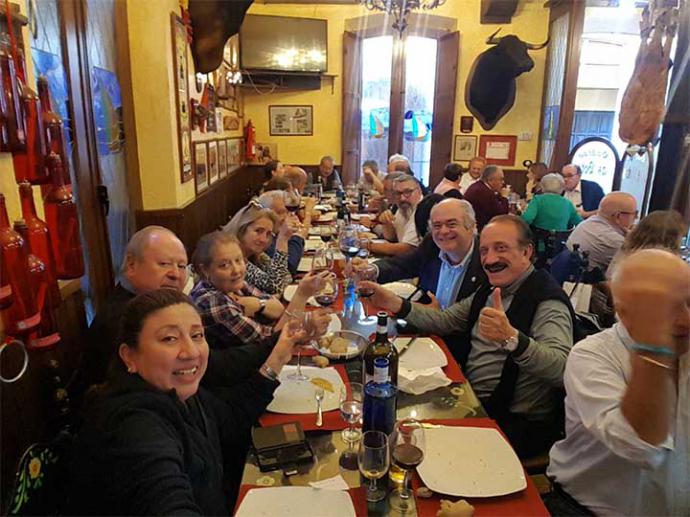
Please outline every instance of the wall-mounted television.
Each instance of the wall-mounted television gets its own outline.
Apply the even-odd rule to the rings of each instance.
[[[319,73],[326,72],[328,68],[327,27],[327,20],[289,17],[258,15],[246,15],[240,29],[240,65],[242,69],[289,72],[306,72]]]

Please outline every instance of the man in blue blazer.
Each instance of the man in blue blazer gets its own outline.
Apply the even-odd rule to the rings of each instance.
[[[563,196],[571,201],[582,218],[585,219],[596,214],[600,202],[604,195],[603,189],[595,182],[581,179],[582,173],[580,166],[573,164],[567,164],[562,168],[561,173],[565,181],[565,188]]]
[[[378,269],[378,282],[383,283],[412,278],[419,278],[419,286],[428,301],[445,308],[475,292],[486,280],[486,275],[479,261],[479,247],[476,241],[476,227],[474,211],[471,205],[467,201],[449,198],[442,201],[432,208],[430,216],[430,235],[427,235],[417,249],[402,255],[378,260],[375,264]],[[357,268],[361,260],[353,259],[353,267]]]

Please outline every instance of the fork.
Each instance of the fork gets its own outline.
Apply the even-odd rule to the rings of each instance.
[[[317,403],[317,407],[316,426],[320,428],[323,424],[322,404],[325,394],[324,389],[318,386],[315,391],[315,399]]]

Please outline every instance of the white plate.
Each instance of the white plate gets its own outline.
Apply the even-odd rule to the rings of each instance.
[[[426,450],[424,460],[417,469],[425,485],[435,492],[458,497],[493,497],[514,493],[526,488],[525,474],[518,458],[512,448],[496,429],[471,427],[442,427],[425,430],[426,438]]]
[[[330,315],[331,317],[331,321],[328,326],[327,333],[337,332],[341,330],[342,330],[342,323],[340,319],[337,314],[334,313]]]
[[[318,204],[314,206],[314,209],[317,210],[325,212],[332,210],[332,206],[325,204]]]
[[[313,258],[315,257],[311,256],[305,257],[303,256],[298,264],[297,271],[303,273],[309,272],[312,268]],[[342,260],[346,258],[340,251],[334,250],[333,255],[333,260]]]
[[[332,211],[330,212],[322,213],[317,219],[313,219],[313,221],[319,223],[330,222],[335,220],[337,215],[336,212]]]
[[[317,407],[315,397],[316,386],[310,380],[302,381],[290,379],[288,375],[295,372],[296,366],[283,366],[279,378],[281,382],[274,393],[274,397],[267,410],[275,413],[290,414],[305,414],[316,413]],[[335,368],[322,368],[306,366],[302,366],[302,372],[310,378],[321,378],[331,382],[333,388],[333,392],[325,390],[322,406],[323,412],[339,408],[340,389],[344,386],[341,376]]]
[[[440,347],[432,339],[423,337],[418,337],[399,359],[399,366],[412,370],[419,370],[438,367],[443,367],[448,364],[447,357]],[[393,345],[399,350],[413,338],[406,337],[404,338],[396,338]]]
[[[325,246],[325,245],[322,240],[319,238],[317,239],[307,239],[305,242],[304,250],[305,252],[310,251],[314,251],[321,248]]]
[[[390,290],[400,297],[406,298],[412,294],[418,287],[414,285],[406,282],[391,282],[382,285],[382,287]]]
[[[348,492],[335,490],[321,490],[308,487],[269,487],[250,489],[245,496],[235,516],[240,517],[274,517],[279,515],[284,516],[312,516],[317,515],[327,517],[356,517],[354,506]]]
[[[294,296],[298,286],[295,283],[290,285],[286,286],[283,292],[283,298],[287,303],[291,302]],[[314,307],[320,307],[320,303],[319,305],[314,298],[315,297],[310,297],[307,302],[308,305]]]

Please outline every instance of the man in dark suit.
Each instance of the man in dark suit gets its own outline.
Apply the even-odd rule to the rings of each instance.
[[[581,217],[584,219],[596,214],[601,200],[604,196],[603,189],[595,182],[581,179],[582,173],[580,166],[573,164],[567,164],[562,168],[561,173],[565,181],[565,189],[563,196],[570,200],[574,205]]]
[[[486,280],[486,275],[481,266],[476,238],[476,229],[474,211],[467,201],[455,199],[447,199],[440,202],[432,208],[430,216],[430,232],[417,249],[402,255],[378,260],[375,264],[378,269],[378,283],[385,283],[398,280],[418,277],[420,289],[432,303],[444,308],[474,293]],[[353,267],[357,268],[364,259],[353,259]]]
[[[481,232],[483,228],[494,216],[508,214],[509,210],[509,204],[507,199],[501,195],[501,191],[504,185],[504,173],[501,167],[494,165],[487,165],[482,172],[481,179],[470,186],[466,191],[464,195],[466,200],[470,202],[476,214],[477,229]]]

